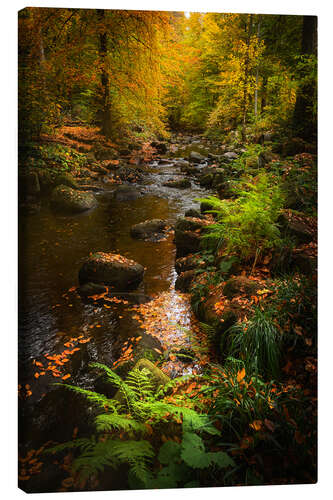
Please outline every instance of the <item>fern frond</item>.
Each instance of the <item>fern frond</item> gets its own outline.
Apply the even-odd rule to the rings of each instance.
[[[146,426],[142,423],[135,420],[122,415],[112,414],[103,414],[97,416],[95,420],[96,426],[96,430],[100,432],[111,431],[115,429],[121,430],[126,432],[131,431],[142,433],[146,433],[148,430]]]
[[[93,449],[96,444],[96,441],[94,436],[90,437],[92,438],[81,438],[71,441],[63,443],[60,444],[44,450],[44,453],[48,453],[55,454],[63,451],[69,449],[78,448],[84,452],[85,453]]]
[[[80,388],[81,387],[74,386],[67,384],[55,384],[70,390],[78,394],[82,395],[91,402],[97,406],[103,408],[107,407],[117,413],[117,412],[121,406],[119,402],[113,399],[108,399],[105,395],[92,391]]]
[[[144,399],[152,397],[153,393],[153,386],[151,380],[152,373],[148,369],[144,368],[142,370],[138,369],[135,369],[129,372],[126,381],[127,384],[132,390],[135,394],[137,399]]]
[[[110,450],[108,455],[114,457],[122,463],[128,463],[133,464],[139,462],[149,462],[155,457],[155,452],[151,444],[146,440],[129,440],[125,441],[117,440],[109,441]]]

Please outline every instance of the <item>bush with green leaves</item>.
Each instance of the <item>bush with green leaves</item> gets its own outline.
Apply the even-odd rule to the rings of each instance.
[[[274,292],[267,302],[266,307],[270,312],[270,314],[283,333],[282,339],[284,348],[304,347],[306,339],[311,339],[311,345],[315,348],[317,340],[316,336],[317,328],[317,294],[316,283],[311,279],[294,275],[292,276],[285,276],[275,280],[272,288]]]
[[[217,215],[217,222],[208,226],[207,232],[203,235],[203,239],[208,241],[214,248],[220,248],[223,244],[226,254],[237,254],[241,259],[248,260],[252,258],[256,261],[260,254],[277,246],[280,242],[280,233],[277,222],[278,216],[283,204],[283,197],[278,184],[266,173],[262,173],[248,182],[240,183],[240,187],[235,190],[238,198],[234,200],[221,200],[212,196],[202,200],[211,204],[213,208],[209,211]]]
[[[61,444],[47,450],[48,453],[60,452],[66,449],[78,449],[79,453],[72,465],[72,474],[78,474],[81,479],[88,478],[104,471],[106,467],[118,468],[122,464],[128,465],[128,478],[129,486],[135,488],[160,488],[180,485],[184,486],[190,481],[197,478],[195,472],[209,467],[224,468],[234,465],[232,459],[224,452],[212,452],[206,451],[203,439],[199,434],[211,435],[215,436],[220,434],[206,414],[201,414],[193,408],[193,403],[184,395],[180,396],[172,403],[168,402],[166,395],[180,380],[176,379],[156,390],[151,380],[152,376],[147,368],[131,370],[125,381],[106,366],[94,362],[91,366],[104,372],[108,381],[119,389],[115,398],[111,399],[101,394],[74,386],[62,384],[68,389],[82,395],[102,411],[95,417],[96,435]],[[161,438],[162,430],[166,435],[171,432],[172,436],[161,447]],[[126,439],[120,439],[119,432],[126,434]],[[171,440],[178,434],[178,442]],[[165,466],[160,470],[160,465]]]
[[[85,154],[81,153],[70,147],[55,143],[46,144],[46,145],[30,147],[31,156],[25,160],[25,167],[29,169],[33,168],[42,169],[49,169],[52,173],[67,172],[73,172],[78,171],[87,164],[87,158]]]
[[[190,290],[191,296],[191,304],[192,308],[197,315],[198,313],[200,304],[206,299],[210,292],[212,288],[219,284],[222,280],[220,273],[213,271],[209,271],[204,270],[203,272],[199,272],[196,279],[192,283]]]
[[[264,150],[263,146],[259,144],[251,144],[247,146],[245,151],[241,154],[239,158],[233,161],[232,167],[242,171],[246,171],[249,169],[258,169],[258,158],[261,152],[265,151]]]

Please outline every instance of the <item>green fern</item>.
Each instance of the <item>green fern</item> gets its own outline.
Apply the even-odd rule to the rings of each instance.
[[[131,431],[144,434],[147,433],[147,427],[143,424],[133,419],[130,419],[126,416],[115,414],[103,414],[97,416],[95,420],[96,430],[99,432],[110,432],[114,430],[117,430],[125,432],[129,432]]]
[[[97,406],[97,407],[110,409],[116,412],[120,407],[119,402],[113,399],[108,398],[104,395],[96,392],[83,389],[79,387],[66,384],[62,384],[58,383],[53,385],[55,385],[63,387],[76,393],[82,395],[89,401]]]
[[[193,409],[193,400],[184,395],[174,396],[175,404],[168,402],[165,398],[174,388],[188,382],[194,376],[185,376],[174,380],[154,391],[150,372],[147,368],[131,370],[124,381],[105,365],[93,362],[92,367],[104,372],[108,381],[117,387],[120,399],[109,399],[100,394],[70,385],[62,385],[68,390],[73,391],[85,397],[99,409],[108,410],[95,417],[96,437],[78,439],[50,448],[48,452],[57,453],[69,449],[78,450],[79,454],[74,460],[72,467],[74,473],[78,473],[80,478],[88,478],[104,471],[106,467],[118,468],[121,464],[128,464],[130,486],[147,488],[176,486],[181,481],[185,481],[186,473],[190,468],[203,468],[212,465],[223,467],[223,456],[205,451],[202,439],[198,434],[204,432],[211,435],[220,435],[208,415],[199,413]],[[184,435],[177,463],[170,460],[166,467],[156,475],[152,470],[159,450],[154,449],[151,442],[159,442],[160,425],[165,425],[166,419],[178,425],[179,432]],[[122,440],[117,436],[118,432],[127,433],[126,439]],[[166,448],[162,447],[164,454],[167,458]],[[193,442],[201,444],[195,448]],[[150,441],[141,437],[149,436]],[[157,435],[153,434],[156,428]]]
[[[280,244],[281,240],[277,220],[280,210],[283,205],[283,197],[280,189],[275,180],[265,173],[261,173],[255,178],[248,182],[243,181],[235,191],[239,197],[234,200],[221,200],[211,196],[199,201],[208,203],[212,207],[209,211],[217,215],[217,222],[208,226],[208,230],[203,236],[203,240],[216,249],[223,244],[227,253],[237,253],[241,258],[246,259],[253,257],[257,259],[259,254],[265,250],[273,248]]]

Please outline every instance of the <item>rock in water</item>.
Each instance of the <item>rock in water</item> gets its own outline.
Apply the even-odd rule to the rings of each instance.
[[[191,183],[190,180],[183,178],[185,179],[174,180],[170,180],[164,183],[163,186],[173,188],[184,189],[189,188],[191,187]]]
[[[144,273],[144,269],[143,266],[132,260],[117,254],[101,252],[98,252],[91,255],[82,266],[79,272],[79,279],[80,285],[87,283],[101,283],[110,286],[112,290],[110,291],[124,291],[136,289],[142,281]]]
[[[158,219],[154,219],[152,220],[148,220],[132,226],[130,230],[130,233],[133,238],[142,239],[149,239],[153,238],[154,239],[162,236],[164,231],[167,226],[167,221]]]
[[[205,159],[205,157],[199,153],[194,151],[192,151],[189,156],[189,161],[192,162],[197,162],[199,163]]]
[[[50,201],[52,207],[56,210],[61,212],[72,213],[78,213],[94,208],[97,204],[95,196],[91,193],[80,191],[64,185],[59,185],[52,192]]]
[[[238,157],[238,155],[234,152],[230,151],[232,152],[227,152],[223,154],[224,157],[230,160],[237,159]]]
[[[192,283],[192,282],[196,275],[196,273],[194,269],[190,270],[188,270],[181,273],[177,278],[175,284],[175,289],[184,292],[188,292]]]
[[[183,257],[189,254],[194,253],[199,251],[200,247],[200,236],[199,231],[203,228],[203,224],[198,220],[194,220],[190,218],[183,218],[178,218],[175,228],[175,241],[177,252],[177,257]]]

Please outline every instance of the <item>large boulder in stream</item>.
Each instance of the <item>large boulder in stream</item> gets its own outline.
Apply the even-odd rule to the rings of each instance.
[[[226,175],[225,169],[224,168],[216,167],[207,167],[202,170],[202,174],[199,178],[199,182],[201,186],[206,187],[215,187],[221,183],[224,182]]]
[[[142,281],[144,273],[144,267],[138,263],[123,256],[117,254],[101,252],[98,252],[91,255],[84,263],[79,272],[79,279],[80,285],[87,283],[98,283],[108,285],[112,290],[119,291],[124,291],[136,289]]]
[[[199,251],[200,247],[200,233],[204,225],[203,221],[199,219],[183,217],[178,219],[175,228],[175,241],[177,252],[177,257],[183,257],[189,254],[195,253]]]
[[[52,192],[50,201],[52,208],[58,211],[73,214],[83,212],[93,208],[97,205],[97,201],[94,195],[91,193],[80,191],[64,185],[59,185]]]
[[[188,292],[194,279],[196,275],[196,273],[195,269],[191,269],[183,272],[177,277],[175,284],[175,289],[185,293]]]
[[[159,219],[151,219],[153,220],[148,220],[137,224],[132,226],[130,230],[130,233],[133,238],[147,240],[147,239],[152,240],[157,240],[164,236],[164,232],[167,227],[167,221]]]

